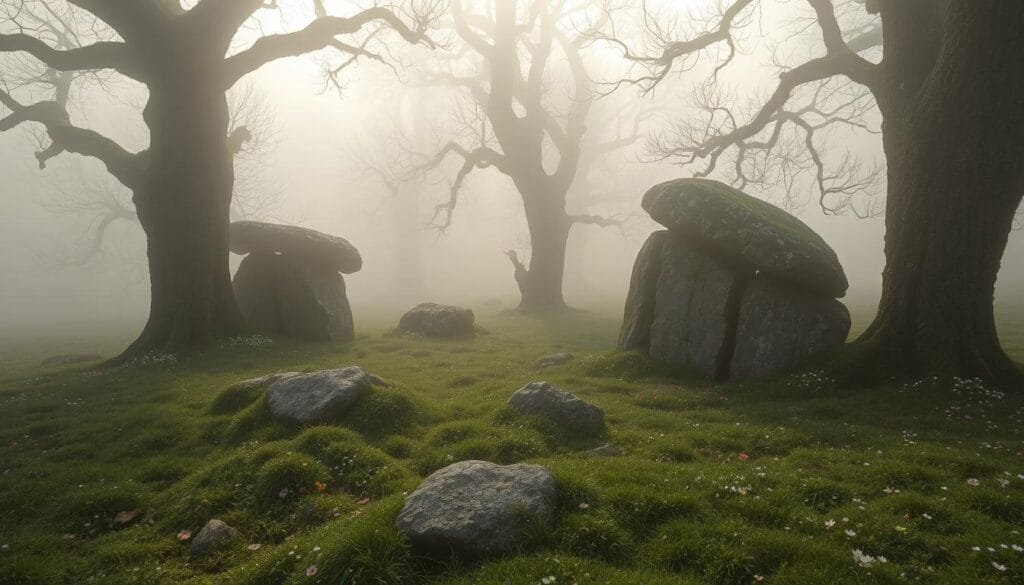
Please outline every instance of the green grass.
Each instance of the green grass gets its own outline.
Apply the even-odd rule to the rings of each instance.
[[[818,584],[831,583],[1024,583],[1024,539],[1024,397],[1003,395],[963,382],[930,382],[912,386],[839,390],[814,373],[751,384],[714,387],[652,364],[640,355],[613,353],[617,319],[583,312],[552,318],[485,317],[476,340],[438,342],[389,336],[384,326],[348,345],[318,345],[279,341],[261,347],[229,346],[200,355],[94,372],[80,367],[46,370],[36,366],[40,357],[67,349],[38,342],[21,350],[0,386],[0,584],[71,583],[430,583]],[[416,553],[392,526],[404,496],[427,474],[451,462],[473,457],[503,463],[526,461],[548,465],[560,483],[556,521],[550,530],[537,531],[517,554],[502,558],[429,560]],[[267,419],[261,393],[237,382],[271,372],[312,370],[358,364],[395,385],[375,390],[339,425],[306,428]],[[544,421],[517,416],[505,407],[507,397],[524,383],[545,378],[605,409],[608,437],[570,437]],[[242,542],[208,559],[190,560],[178,531],[199,529],[214,516],[241,530]],[[1009,315],[1002,339],[1018,359],[1024,358],[1024,320]],[[538,373],[533,365],[539,356],[574,351],[577,361]],[[580,452],[610,440],[626,452],[619,458],[586,457]],[[112,525],[116,513],[139,508],[146,514],[128,528]],[[852,550],[888,560],[860,567]]]

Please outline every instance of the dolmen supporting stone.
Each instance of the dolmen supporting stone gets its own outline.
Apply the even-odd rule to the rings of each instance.
[[[619,341],[619,349],[644,351],[657,361],[687,368],[717,380],[753,378],[782,371],[822,351],[843,345],[851,324],[847,308],[836,299],[844,296],[849,283],[835,253],[823,239],[801,221],[782,210],[717,181],[702,179],[680,179],[655,186],[644,196],[642,207],[668,230],[653,233],[642,248],[635,263]]]
[[[549,419],[568,431],[581,434],[598,434],[604,430],[604,412],[598,407],[580,399],[571,393],[556,387],[547,382],[532,382],[517,390],[509,399],[507,404],[524,414]]]
[[[240,384],[266,387],[266,407],[272,418],[294,423],[311,424],[337,422],[363,397],[371,391],[376,377],[356,365],[344,368],[325,370],[309,373],[289,372],[277,373],[246,381]]]
[[[404,334],[435,338],[448,338],[469,337],[474,335],[474,314],[472,310],[460,307],[430,303],[422,303],[405,313],[400,319],[397,331]]]
[[[362,260],[358,250],[344,239],[304,228],[249,221],[238,221],[230,225],[230,243],[232,252],[247,255],[240,265],[233,282],[235,294],[243,314],[252,329],[262,333],[318,341],[350,341],[354,336],[353,321],[344,279],[339,273],[354,273],[362,267]]]
[[[462,461],[448,466],[431,474],[407,499],[396,521],[397,530],[407,535],[413,547],[433,553],[497,554],[510,552],[528,536],[531,525],[549,526],[553,520],[555,502],[556,480],[544,466],[522,464],[502,466],[483,461]]]

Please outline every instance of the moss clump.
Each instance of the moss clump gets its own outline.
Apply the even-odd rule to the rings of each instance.
[[[405,468],[381,450],[368,446],[355,432],[334,427],[318,427],[306,431],[293,442],[297,450],[314,458],[325,469],[326,475],[318,480],[326,485],[325,490],[342,490],[354,496],[380,496],[390,494],[408,485],[414,479]]]
[[[220,393],[210,405],[210,414],[217,415],[234,414],[253,403],[262,396],[265,391],[265,385],[251,381],[246,381],[232,385]]]
[[[330,473],[326,467],[307,455],[292,453],[272,459],[263,466],[256,477],[255,486],[256,501],[261,508],[270,509],[292,504],[303,496],[318,491],[318,483],[323,484],[330,480]]]

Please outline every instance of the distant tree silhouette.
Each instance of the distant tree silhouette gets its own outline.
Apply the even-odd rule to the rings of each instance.
[[[435,208],[440,229],[450,226],[466,177],[476,169],[493,168],[511,178],[521,198],[530,235],[530,256],[527,265],[514,250],[507,252],[521,296],[520,309],[529,312],[566,308],[563,289],[567,243],[573,224],[619,225],[620,219],[567,211],[567,197],[583,166],[589,166],[600,153],[620,145],[588,144],[585,140],[592,107],[599,94],[588,73],[584,52],[594,33],[606,19],[601,3],[591,0],[552,2],[545,0],[501,0],[478,2],[452,1],[451,18],[456,37],[448,70],[432,70],[426,83],[464,89],[470,99],[469,111],[459,113],[465,120],[467,138],[448,143],[425,167],[438,166],[450,155],[463,161],[452,183],[449,199]]]

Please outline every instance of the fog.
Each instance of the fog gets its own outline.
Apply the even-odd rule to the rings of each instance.
[[[344,89],[324,88],[322,55],[276,61],[247,78],[273,111],[273,139],[259,156],[257,180],[268,189],[270,201],[253,218],[303,226],[347,238],[362,252],[364,269],[346,278],[358,329],[361,314],[395,311],[423,300],[512,308],[519,297],[505,250],[529,256],[529,240],[522,204],[511,181],[493,168],[477,170],[468,177],[450,227],[443,231],[430,227],[434,206],[444,201],[457,166],[447,164],[426,179],[411,181],[396,198],[363,167],[354,149],[388,160],[390,128],[409,133],[410,123],[423,124],[437,135],[437,148],[450,124],[454,90],[402,87],[416,76],[371,62],[363,62],[346,74]],[[149,301],[145,261],[145,242],[138,224],[124,220],[111,227],[98,254],[83,263],[70,262],[89,244],[84,236],[96,220],[86,212],[58,213],[54,208],[64,194],[87,182],[109,182],[101,165],[65,153],[41,172],[34,159],[35,135],[29,127],[0,134],[0,328],[24,331],[55,329],[78,331],[114,323],[137,327],[145,321]],[[614,154],[605,187],[615,198],[597,207],[629,218],[623,227],[574,226],[570,239],[565,292],[569,305],[606,311],[621,310],[634,258],[647,235],[658,227],[639,208],[644,190],[660,181],[692,174],[669,163],[649,160],[642,140],[626,151]],[[810,183],[796,190],[802,202],[795,211],[835,248],[850,280],[847,302],[861,320],[878,299],[883,261],[883,217],[859,218],[851,214],[826,215],[817,207]],[[114,136],[133,149],[147,144],[138,105],[144,103],[144,91],[125,82],[112,87],[114,96],[88,93],[75,118]],[[702,68],[674,77],[652,96],[640,96],[635,89],[625,87],[606,100],[647,100],[656,114],[642,127],[645,135],[656,134],[687,113],[687,87],[702,77]],[[1024,286],[1024,233],[1017,231],[1011,235],[998,282],[997,305],[1005,307],[1017,301]],[[726,72],[735,92],[762,96],[776,79],[764,56],[743,55]],[[880,136],[853,131],[833,139],[867,160],[877,160],[881,154]],[[401,279],[419,261],[422,291]],[[597,52],[601,61],[615,59],[616,52],[606,49]]]

